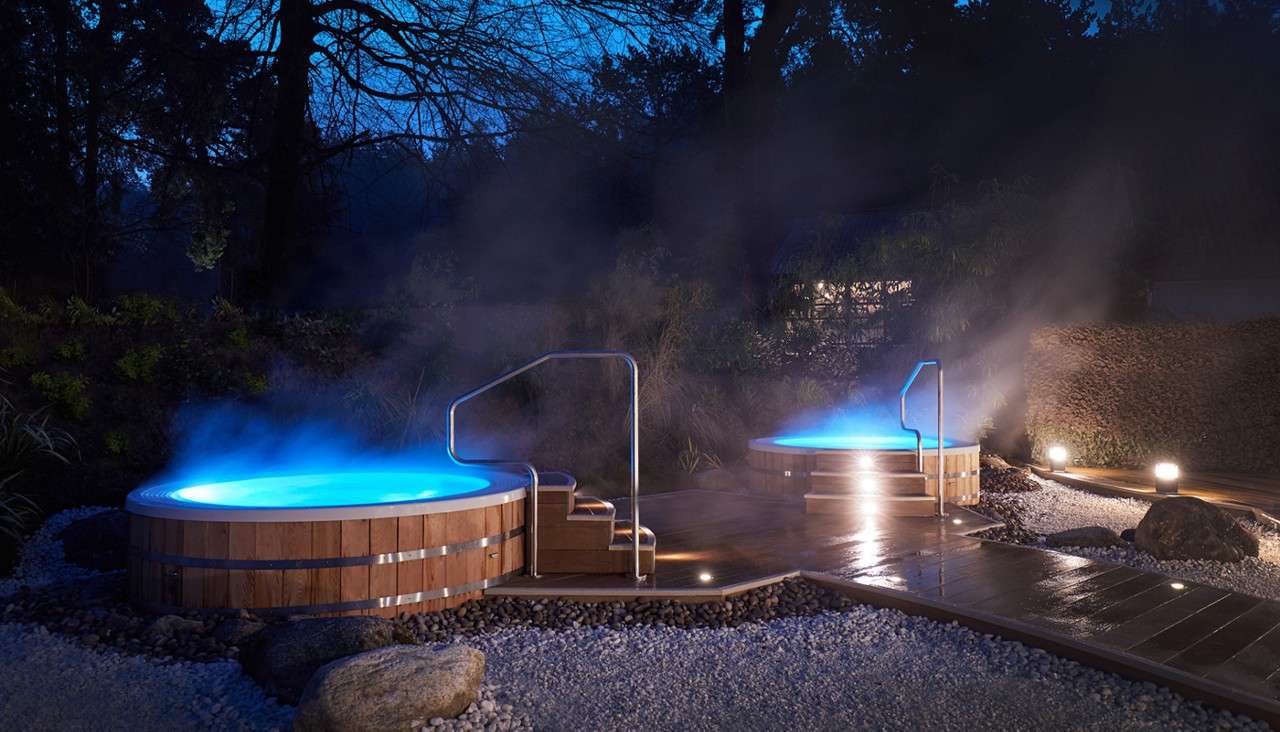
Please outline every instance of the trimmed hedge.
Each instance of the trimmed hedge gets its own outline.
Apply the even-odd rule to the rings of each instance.
[[[1043,461],[1046,448],[1055,443],[1068,447],[1074,461],[1088,465],[1135,467],[1170,458],[1186,468],[1264,473],[1280,469],[1280,318],[1217,324],[1158,323],[1130,325],[1108,324],[1041,328],[1032,335],[1026,366],[1028,397],[1027,428],[1034,459]]]

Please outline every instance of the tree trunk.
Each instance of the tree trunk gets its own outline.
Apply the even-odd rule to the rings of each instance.
[[[298,249],[298,202],[303,180],[303,140],[306,134],[306,115],[309,96],[309,60],[316,32],[309,0],[281,0],[279,14],[280,42],[272,69],[277,83],[277,95],[270,146],[267,157],[267,181],[264,206],[264,218],[253,276],[248,284],[253,299],[275,305],[284,305],[287,299],[285,281]]]
[[[782,46],[786,30],[794,20],[798,7],[798,0],[765,0],[761,22],[756,30],[743,68],[737,72],[740,78],[739,99],[734,105],[741,133],[734,143],[740,147],[742,191],[738,208],[744,248],[743,295],[758,317],[763,318],[768,315],[770,289],[775,277],[774,266],[778,246],[787,233],[780,212],[775,209],[770,195],[771,175],[767,146],[774,128],[773,107],[781,82]],[[728,41],[728,26],[726,20],[726,45]],[[726,78],[730,72],[726,64]]]
[[[741,129],[743,120],[742,109],[742,96],[745,85],[746,62],[745,19],[743,13],[742,0],[724,0],[722,21],[724,46],[724,90],[726,123],[731,133]]]
[[[79,235],[77,258],[82,268],[80,281],[76,283],[76,291],[86,300],[92,300],[93,273],[100,236],[99,197],[101,186],[100,166],[101,144],[101,122],[103,111],[103,91],[102,71],[108,62],[106,56],[110,53],[112,44],[112,26],[115,17],[114,2],[100,2],[98,24],[91,33],[92,49],[85,79],[86,95],[84,130],[84,154],[81,189],[81,228]]]
[[[67,225],[75,220],[73,213],[77,200],[76,180],[73,167],[74,132],[70,106],[69,36],[73,10],[68,3],[59,3],[50,8],[54,47],[54,115],[56,144],[57,190],[51,193],[60,213],[59,221],[51,222],[57,249],[65,258],[70,270],[70,292],[78,291],[78,282],[74,236],[79,235]]]

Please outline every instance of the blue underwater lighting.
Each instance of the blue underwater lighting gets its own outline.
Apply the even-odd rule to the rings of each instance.
[[[819,433],[781,436],[769,439],[774,444],[786,447],[841,450],[914,450],[916,446],[916,437],[913,433],[868,435],[833,433]],[[927,437],[923,438],[923,448],[928,449],[937,449],[937,437]],[[944,447],[953,447],[963,444],[953,440],[944,439]]]
[[[914,451],[917,446],[915,432],[901,428],[897,400],[878,399],[866,403],[852,404],[830,411],[812,412],[798,417],[781,426],[774,436],[761,441],[784,448],[822,450],[907,450]],[[925,410],[908,411],[907,422],[929,432],[936,432],[936,414],[932,401]],[[975,444],[968,441],[970,430],[954,424],[945,430],[944,448],[963,447]],[[923,449],[937,449],[937,434],[925,434],[922,445]]]
[[[216,508],[315,508],[371,505],[434,500],[461,497],[484,491],[493,485],[491,480],[479,476],[445,472],[390,472],[363,471],[255,477],[246,479],[194,484],[165,490],[169,499],[179,505]]]

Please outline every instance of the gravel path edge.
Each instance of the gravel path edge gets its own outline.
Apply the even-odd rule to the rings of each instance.
[[[1081,641],[1034,625],[988,613],[929,600],[904,591],[868,585],[818,572],[801,572],[800,577],[843,595],[855,603],[885,610],[896,610],[910,616],[961,626],[982,634],[1020,643],[1140,683],[1146,682],[1165,687],[1188,698],[1266,722],[1274,729],[1280,729],[1280,704],[1168,666],[1154,663],[1133,655]]]

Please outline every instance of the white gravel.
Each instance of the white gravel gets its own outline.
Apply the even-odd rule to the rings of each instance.
[[[530,713],[537,729],[650,729],[654,730],[787,729],[971,730],[1044,729],[1102,730],[1267,729],[1260,723],[1199,705],[1156,685],[1133,683],[1023,645],[986,636],[958,626],[910,617],[896,611],[859,607],[850,612],[786,619],[728,629],[639,628],[560,631],[510,630],[466,641],[488,654],[488,676],[502,700]]]
[[[65,562],[62,544],[55,536],[74,521],[109,510],[109,507],[90,506],[67,509],[51,516],[25,543],[11,577],[0,579],[0,597],[13,593],[21,586],[37,587],[58,582],[89,578],[101,572]]]
[[[1244,522],[1259,537],[1260,555],[1237,563],[1191,560],[1158,560],[1130,546],[1122,548],[1093,548],[1061,547],[1054,550],[1089,558],[1113,562],[1189,580],[1211,586],[1280,601],[1280,534],[1273,530],[1264,530],[1254,522]],[[1151,504],[1137,499],[1105,497],[1072,488],[1054,481],[1034,478],[1043,486],[1042,490],[1010,495],[1025,509],[1024,520],[1028,530],[1043,534],[1092,525],[1105,526],[1118,531],[1136,527]]]
[[[0,729],[7,730],[249,730],[290,729],[293,709],[271,701],[233,662],[157,664],[141,657],[89,650],[34,625],[0,624]]]
[[[1093,525],[1105,526],[1118,532],[1135,527],[1151,506],[1149,502],[1136,499],[1104,497],[1067,486],[1054,481],[1042,479],[1032,474],[1030,478],[1042,486],[1042,490],[1025,493],[1010,494],[1012,498],[1020,499],[1027,528],[1038,533],[1046,534],[1077,527]]]
[[[704,729],[879,729],[890,730],[1081,729],[1266,729],[1260,723],[1194,703],[1155,685],[1134,683],[1027,646],[889,610],[860,606],[850,611],[722,629],[679,630],[667,627],[557,631],[514,629],[463,641],[487,653],[487,682],[475,707],[460,720],[421,720],[418,729],[485,729],[501,719],[513,729]],[[149,659],[87,648],[32,625],[0,624],[0,729],[241,730],[289,729],[295,711],[268,698],[233,662],[157,664]],[[1034,500],[1028,522],[1037,532],[1093,523],[1127,529],[1134,508],[1054,484],[1022,498]],[[42,584],[95,574],[66,564],[52,536],[70,521],[103,509],[70,510],[51,518],[24,550],[16,578],[0,581],[0,591],[23,584]]]

